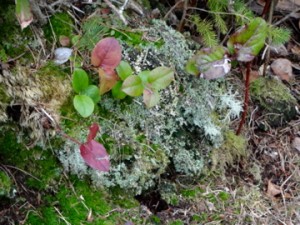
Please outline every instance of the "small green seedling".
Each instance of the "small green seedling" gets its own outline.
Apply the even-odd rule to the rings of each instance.
[[[241,63],[246,63],[246,73],[245,90],[244,109],[241,121],[236,134],[239,134],[245,121],[248,106],[251,63],[253,60],[259,53],[264,46],[268,33],[268,26],[265,20],[261,18],[255,18],[248,24],[242,27],[229,37],[227,44],[227,48],[223,46],[219,46],[201,49],[196,55],[189,60],[186,66],[186,71],[191,74],[200,76],[206,79],[216,79],[225,76],[230,71],[231,67],[230,61],[234,60]]]
[[[174,79],[174,73],[172,69],[163,66],[156,68],[151,71],[141,71],[138,75],[134,75],[131,66],[126,62],[121,60],[121,47],[116,39],[109,37],[111,38],[104,38],[98,42],[93,50],[91,60],[92,64],[99,69],[98,70],[100,79],[100,93],[101,95],[111,90],[114,97],[118,99],[124,99],[128,95],[132,97],[137,97],[143,94],[144,102],[148,108],[155,106],[159,102],[160,96],[158,91],[167,87]]]
[[[96,104],[100,101],[100,95],[98,87],[94,85],[89,85],[89,79],[87,73],[82,69],[76,68],[73,73],[72,79],[72,83],[73,89],[77,94],[74,98],[73,100],[73,104],[78,113],[83,117],[87,117],[91,115],[93,113],[95,105]]]
[[[259,53],[263,47],[267,36],[267,23],[262,18],[256,18],[249,23],[249,24],[242,27],[237,31],[229,37],[227,44],[227,48],[223,46],[217,46],[210,48],[204,48],[197,52],[196,55],[189,60],[186,66],[186,71],[194,75],[199,75],[206,79],[214,79],[225,76],[231,69],[230,60],[235,60],[241,62],[251,62]]]
[[[146,70],[141,72],[137,75],[132,75],[133,71],[129,64],[124,61],[122,61],[116,69],[118,75],[121,80],[116,83],[112,90],[112,93],[115,98],[122,99],[128,95],[132,97],[137,97],[143,94],[143,100],[147,107],[148,108],[152,107],[158,104],[160,97],[158,91],[167,87],[174,79],[174,73],[171,68],[165,67],[158,67],[150,71]]]

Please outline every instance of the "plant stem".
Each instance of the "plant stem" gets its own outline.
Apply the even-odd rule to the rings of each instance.
[[[71,137],[65,133],[59,128],[56,129],[59,134],[63,137],[79,145],[79,146],[83,143],[81,143],[77,140]]]
[[[188,0],[185,0],[184,3],[184,5],[182,17],[179,25],[178,26],[177,30],[181,32],[183,31],[184,24],[187,12],[188,2]]]
[[[247,63],[246,77],[245,84],[245,93],[244,100],[243,111],[242,118],[240,122],[239,126],[236,132],[236,135],[239,135],[245,122],[247,114],[248,108],[249,99],[249,95],[250,77],[250,73],[251,69],[252,61],[248,62]]]
[[[270,61],[270,45],[272,42],[272,38],[270,34],[269,33],[267,40],[267,47],[265,60],[263,70],[263,76],[266,76],[267,67]],[[273,0],[270,2],[268,18],[268,22],[270,25],[271,27],[273,18],[273,13],[275,8],[275,4],[276,5],[274,1]]]

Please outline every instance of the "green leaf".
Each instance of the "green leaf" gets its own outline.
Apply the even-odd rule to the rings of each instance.
[[[224,76],[230,71],[231,67],[230,60],[226,57],[227,50],[225,47],[221,46],[215,46],[217,47],[210,48],[206,48],[202,49],[199,51],[197,53],[191,60],[195,60],[195,65],[203,78],[207,79],[214,79],[219,78]]]
[[[152,86],[153,89],[158,90],[162,89],[168,86],[174,79],[174,74],[173,70],[167,67],[158,67],[151,71],[148,78],[148,81]]]
[[[112,93],[113,97],[119,99],[123,99],[127,96],[126,93],[125,94],[122,90],[122,86],[123,82],[122,81],[118,81],[114,86],[112,89]]]
[[[272,42],[271,45],[273,45],[277,46],[285,43],[290,39],[291,35],[291,30],[287,29],[288,28],[277,27],[269,26],[269,34],[271,37]]]
[[[77,45],[79,43],[80,39],[80,35],[74,35],[73,37],[72,35],[71,41],[72,45]]]
[[[30,4],[29,0],[16,0],[16,14],[17,18],[22,30],[27,27],[31,23],[33,19],[33,15],[31,11]]]
[[[78,113],[84,118],[89,116],[93,113],[94,109],[94,103],[92,99],[88,96],[84,95],[76,95],[73,100],[73,104]]]
[[[150,108],[158,104],[158,103],[160,99],[160,95],[159,95],[158,91],[149,89],[148,88],[143,91],[143,100],[145,104],[148,107],[146,108]]]
[[[81,93],[88,96],[92,99],[95,104],[97,104],[100,100],[101,99],[100,92],[98,87],[94,85],[90,85]]]
[[[186,72],[188,73],[197,76],[195,75],[199,75],[199,71],[196,65],[196,56],[193,57],[189,60],[188,61],[185,68]]]
[[[267,23],[261,18],[254,18],[249,24],[244,26],[230,37],[227,43],[228,48],[231,54],[237,54],[237,61],[247,62],[252,61],[256,55],[258,55],[262,48],[263,48],[268,31],[267,28]]]
[[[142,83],[142,81],[140,77],[135,75],[130,75],[132,76],[127,77],[125,81],[123,83],[122,87],[122,91],[126,93],[128,95],[134,97],[140,96],[143,92],[144,87]]]
[[[133,72],[131,67],[128,62],[122,61],[121,61],[119,65],[116,68],[117,73],[120,78],[124,81],[128,76],[132,75]]]
[[[150,71],[148,70],[144,70],[146,71],[141,71],[138,75],[141,79],[144,86],[148,83],[149,83],[148,79],[150,75]]]
[[[79,93],[83,91],[88,87],[89,83],[89,79],[87,73],[82,69],[81,69],[78,68],[74,70],[73,75],[72,84],[73,88],[76,93]]]

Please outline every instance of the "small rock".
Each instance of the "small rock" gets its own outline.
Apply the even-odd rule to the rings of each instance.
[[[69,48],[63,47],[55,49],[54,53],[55,59],[54,57],[54,62],[59,65],[64,63],[68,61],[71,55],[73,50]]]
[[[292,64],[289,60],[282,58],[278,58],[280,59],[276,59],[271,65],[271,68],[274,74],[280,78],[282,80],[288,81],[292,78],[293,78],[292,68]]]

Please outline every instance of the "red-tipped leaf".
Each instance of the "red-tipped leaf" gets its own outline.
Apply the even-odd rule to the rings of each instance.
[[[107,73],[108,73],[116,68],[119,64],[121,60],[121,47],[119,43],[115,38],[109,37],[101,40],[97,43],[92,52],[91,61],[92,64],[96,67],[100,67]]]
[[[89,133],[87,137],[87,142],[91,141],[92,140],[96,137],[97,133],[99,130],[100,129],[98,124],[97,123],[93,123],[89,128]]]

